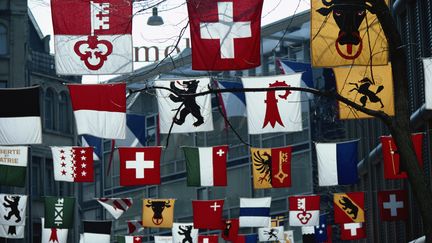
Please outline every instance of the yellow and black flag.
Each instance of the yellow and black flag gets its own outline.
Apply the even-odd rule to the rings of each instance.
[[[366,108],[377,111],[382,111],[388,115],[393,116],[394,114],[394,102],[393,83],[391,63],[386,64],[388,65],[382,66],[369,66],[354,66],[333,68],[336,80],[337,89],[339,94],[344,97]],[[369,118],[372,117],[355,109],[339,101],[339,119],[350,119]]]
[[[378,20],[373,7],[363,0],[311,0],[311,47],[312,65],[318,67],[331,67],[349,65],[385,65],[388,61],[388,45],[381,26]]]
[[[254,189],[276,188],[285,187],[291,187],[291,147],[282,147],[280,148],[251,148],[251,152],[253,172]]]
[[[353,192],[349,193],[334,193],[334,217],[335,223],[341,224],[348,223],[358,223],[365,222],[364,207],[364,192]]]
[[[159,228],[172,228],[173,223],[174,207],[175,199],[143,199],[143,219],[142,224],[144,227]]]

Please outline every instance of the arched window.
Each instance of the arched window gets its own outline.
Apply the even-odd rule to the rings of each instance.
[[[68,97],[66,93],[67,92],[61,92],[59,96],[59,130],[62,132],[67,133],[71,133],[71,110]]]
[[[0,25],[0,55],[4,55],[8,54],[8,46],[7,29],[5,25],[1,24]]]
[[[54,91],[51,89],[47,89],[45,94],[44,103],[44,121],[45,129],[52,130],[56,129],[55,128],[55,112],[54,105],[55,101],[54,96]]]

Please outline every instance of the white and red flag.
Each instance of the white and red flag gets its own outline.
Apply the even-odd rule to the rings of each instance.
[[[87,134],[102,138],[113,139],[124,139],[126,136],[126,83],[118,83],[116,84],[93,84],[89,85],[73,84],[68,85],[74,114],[76,122],[78,135]]]
[[[126,211],[132,206],[133,202],[132,198],[98,198],[97,201],[116,219],[117,219]]]
[[[319,224],[320,199],[320,195],[313,195],[309,196],[289,196],[289,218],[290,226],[315,226]]]
[[[356,240],[366,238],[366,234],[365,223],[347,223],[343,224],[340,224],[341,232],[341,240]]]
[[[218,243],[219,236],[217,235],[198,235],[198,243]]]
[[[138,233],[144,230],[144,228],[141,220],[129,220],[127,221],[128,229],[128,234]]]
[[[192,200],[193,212],[193,221],[194,228],[199,229],[222,229],[222,219],[224,200]]]
[[[406,220],[408,217],[408,207],[407,190],[392,190],[390,191],[378,191],[378,200],[380,211],[380,216],[383,221],[387,221]]]
[[[142,148],[130,147],[119,147],[120,167],[120,186],[146,185],[160,184],[160,167],[161,147],[146,147]]]
[[[260,65],[260,42],[261,16],[263,0],[235,1],[193,0],[189,0],[187,3],[190,25],[190,29],[192,44],[192,69],[197,70],[230,70],[249,69]]]
[[[94,182],[93,154],[93,147],[51,147],[53,159],[54,177],[55,181],[80,182]]]
[[[78,1],[62,0],[51,0],[52,18],[54,33],[56,70],[58,74],[99,74],[128,73],[133,71],[132,44],[132,0],[82,0]]]

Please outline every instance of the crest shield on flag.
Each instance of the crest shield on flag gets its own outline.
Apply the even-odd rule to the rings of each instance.
[[[143,207],[142,224],[144,227],[159,228],[171,228],[173,224],[175,199],[143,199]]]
[[[360,223],[365,221],[364,208],[364,192],[353,192],[349,193],[334,193],[334,219],[335,223]]]
[[[291,226],[315,226],[319,224],[320,199],[320,195],[313,195],[309,196],[289,196],[289,221]]]
[[[45,216],[43,228],[57,228],[62,229],[69,228],[73,228],[74,213],[75,205],[75,198],[71,197],[45,197]]]

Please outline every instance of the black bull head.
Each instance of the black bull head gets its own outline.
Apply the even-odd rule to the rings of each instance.
[[[336,42],[336,48],[339,54],[343,57],[347,59],[353,59],[357,58],[360,54],[363,46],[362,42],[362,38],[360,37],[359,28],[364,19],[366,15],[366,10],[374,14],[375,12],[370,5],[366,4],[366,0],[329,0],[331,1],[322,0],[322,2],[326,7],[321,8],[316,11],[324,16],[326,16],[333,12],[333,17],[336,23],[340,30]],[[348,55],[344,54],[340,49],[339,45],[346,45],[346,52]],[[357,52],[352,56],[352,46],[361,45],[357,48]]]
[[[152,220],[155,225],[158,225],[162,224],[163,220],[163,218],[162,213],[165,208],[167,208],[171,207],[170,202],[169,200],[163,201],[156,201],[148,200],[146,207],[151,207],[152,210],[154,214],[153,215]]]

